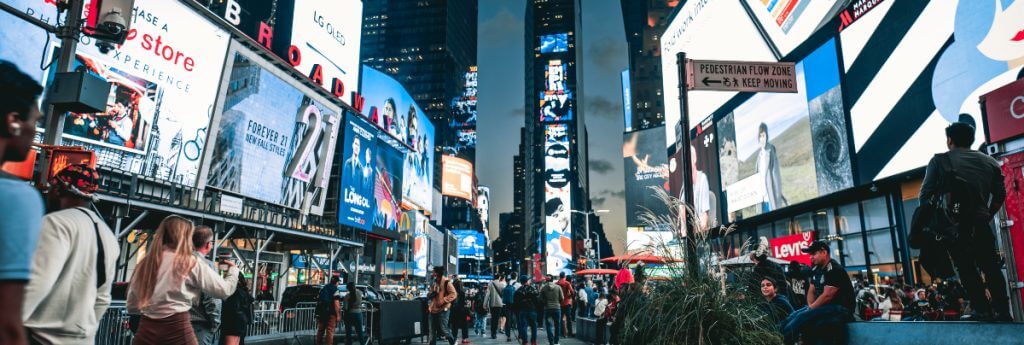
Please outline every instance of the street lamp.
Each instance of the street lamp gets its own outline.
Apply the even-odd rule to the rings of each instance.
[[[598,210],[586,211],[570,210],[571,212],[585,215],[586,218],[585,225],[587,235],[586,239],[590,245],[584,247],[588,251],[587,256],[589,259],[590,255],[589,254],[590,246],[593,246],[590,236],[589,221],[589,216],[594,214],[601,213],[607,213],[611,210],[603,209]],[[593,260],[588,260],[587,264],[587,268],[590,268],[591,262]]]

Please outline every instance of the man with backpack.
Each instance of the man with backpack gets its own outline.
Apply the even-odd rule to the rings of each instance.
[[[493,280],[489,283],[484,297],[484,301],[483,305],[490,314],[490,323],[491,339],[497,339],[498,330],[504,326],[504,302],[502,298],[502,292],[506,286],[504,276],[499,276],[497,280]]]
[[[341,279],[337,276],[333,276],[328,284],[321,288],[317,301],[316,311],[317,319],[317,330],[314,339],[314,345],[330,344],[334,344],[334,335],[338,320],[340,319],[340,303],[342,298],[338,288]]]
[[[517,314],[518,324],[518,333],[523,345],[537,345],[538,311],[543,309],[543,303],[540,298],[539,292],[531,283],[529,277],[523,275],[520,279],[521,286],[514,292],[513,303],[513,308]],[[528,326],[531,333],[530,342],[527,342],[527,332]]]
[[[1001,269],[1001,260],[996,244],[995,234],[990,224],[994,215],[1003,205],[1006,195],[1003,176],[999,163],[993,158],[978,151],[970,149],[975,137],[975,127],[970,116],[961,115],[961,120],[952,124],[945,129],[948,152],[935,155],[928,164],[920,195],[921,201],[944,209],[944,213],[950,216],[953,231],[948,232],[950,238],[943,242],[965,288],[975,314],[966,318],[981,321],[1010,321],[1008,296],[1006,290],[1006,280]],[[986,289],[991,297],[991,301],[987,298]],[[985,278],[983,283],[979,270]]]
[[[502,329],[507,337],[507,341],[511,342],[511,331],[514,326],[517,331],[518,329],[518,316],[513,309],[515,299],[514,296],[516,292],[515,284],[512,283],[515,279],[513,274],[509,279],[509,283],[502,289],[501,294],[502,303],[505,307],[505,321]]]

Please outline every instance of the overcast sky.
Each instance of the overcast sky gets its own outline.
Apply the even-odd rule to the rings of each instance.
[[[526,0],[483,0],[479,2],[478,59],[479,70],[478,111],[478,146],[476,171],[481,185],[491,187],[490,220],[491,239],[497,238],[499,227],[499,213],[513,211],[513,157],[517,152],[519,141],[519,130],[524,124],[524,17]],[[590,162],[591,196],[595,209],[609,209],[601,218],[606,232],[616,252],[621,254],[625,243],[625,221],[621,147],[622,142],[623,120],[620,73],[628,64],[620,4],[618,0],[588,0],[583,2],[582,44],[583,60],[578,64],[583,67],[585,84],[582,104],[590,137]]]

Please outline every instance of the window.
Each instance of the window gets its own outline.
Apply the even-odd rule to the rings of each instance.
[[[868,251],[870,260],[872,264],[885,264],[895,262],[895,258],[894,247],[892,241],[891,233],[889,229],[883,229],[870,232],[867,234],[868,244]]]
[[[842,243],[842,255],[844,260],[845,260],[843,264],[848,268],[854,266],[862,266],[866,265],[866,260],[864,255],[863,238],[860,234],[857,234],[852,236],[844,236]]]
[[[857,202],[839,207],[838,214],[836,215],[838,230],[839,228],[839,234],[844,234],[857,233],[862,231],[859,209]]]
[[[864,214],[865,229],[870,230],[883,228],[887,228],[891,225],[889,219],[889,214],[886,199],[885,197],[879,197],[862,202]]]

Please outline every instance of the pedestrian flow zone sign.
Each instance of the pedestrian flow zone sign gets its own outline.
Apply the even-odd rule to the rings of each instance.
[[[794,93],[798,92],[797,87],[795,64],[791,62],[753,62],[731,61],[687,60],[687,90],[712,90],[725,91]]]

